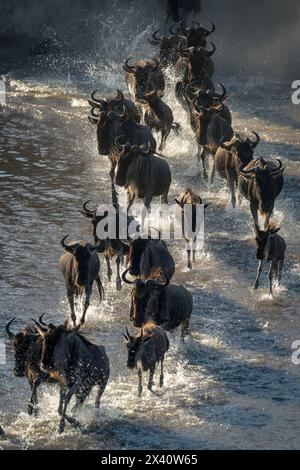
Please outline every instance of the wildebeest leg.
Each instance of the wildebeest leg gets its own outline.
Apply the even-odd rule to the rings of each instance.
[[[107,266],[107,273],[108,281],[111,282],[112,271],[110,261],[110,256],[107,254],[105,254],[105,258]]]
[[[259,280],[262,270],[264,262],[264,260],[259,260],[259,264],[258,266],[256,279],[254,284],[253,289],[257,289],[259,285]]]
[[[273,290],[272,286],[273,282],[273,276],[274,264],[272,260],[270,263],[270,265],[268,274],[269,280],[269,292],[270,296],[274,297],[273,296]]]
[[[144,222],[148,213],[149,208],[152,200],[152,196],[150,195],[149,195],[144,198],[144,206],[142,212],[142,218],[141,229],[143,232],[144,228]]]
[[[210,179],[210,183],[212,184],[214,180],[216,171],[215,160],[213,155],[213,166]]]
[[[104,293],[104,289],[100,278],[100,275],[98,275],[95,280],[96,280],[97,285],[99,293],[100,301],[101,302],[103,298]]]
[[[161,388],[163,387],[164,375],[163,369],[164,357],[163,357],[161,361],[161,370],[159,383],[159,387]]]
[[[235,186],[235,182],[233,177],[234,176],[229,173],[227,176],[227,179],[229,187],[231,194],[231,199],[232,207],[234,208],[236,207],[236,203]]]
[[[80,320],[80,324],[84,324],[85,320],[86,313],[90,303],[90,299],[92,291],[92,285],[90,285],[85,288],[85,296],[83,310],[82,316]]]
[[[120,253],[117,253],[116,260],[117,271],[116,282],[116,287],[117,291],[120,291],[122,287],[121,279],[120,275],[120,271],[121,257]]]
[[[204,151],[204,147],[199,145],[198,144],[197,159],[198,164],[200,164],[200,158],[201,158]]]
[[[163,204],[168,204],[168,191],[166,192],[160,196],[160,203]]]
[[[183,321],[181,327],[181,339],[183,343],[185,338],[189,333],[189,323],[190,319],[188,318]]]
[[[152,391],[152,387],[154,383],[153,379],[155,371],[155,364],[151,366],[149,371],[149,375],[148,390]]]
[[[100,400],[103,393],[105,389],[105,385],[101,383],[101,384],[98,385],[98,389],[96,394],[95,403],[95,411],[97,417],[99,414]]]
[[[201,158],[203,167],[203,179],[206,181],[208,181],[207,162],[207,156],[205,148],[204,147],[201,154]]]
[[[67,420],[71,424],[76,427],[80,427],[80,423],[76,420],[75,419],[68,416],[66,414],[67,407],[73,395],[76,391],[78,388],[78,384],[76,383],[71,387],[67,390],[67,391],[63,393],[63,397],[62,399],[63,403],[62,408],[61,418],[58,431],[59,433],[60,434],[64,432],[65,424],[65,420]]]
[[[187,265],[190,270],[192,270],[191,255],[191,251],[190,246],[187,250]]]
[[[265,217],[264,228],[266,230],[268,226],[272,212],[273,211],[271,211],[267,213]]]
[[[196,262],[196,248],[195,250],[196,242],[196,236],[193,240],[193,246],[192,244],[193,248],[193,262]]]
[[[258,215],[257,208],[253,205],[250,203],[250,208],[254,221],[254,223],[258,225]]]
[[[72,288],[73,287],[68,287],[67,290],[67,295],[70,307],[71,313],[71,318],[75,327],[76,324],[76,318],[74,304],[74,292]]]
[[[115,194],[114,180],[115,176],[115,171],[116,163],[113,161],[111,161],[111,166],[109,174],[110,175],[111,183],[111,190],[112,200],[114,200]]]
[[[277,275],[278,283],[280,286],[281,281],[282,271],[284,259],[280,259],[278,262],[277,269]]]
[[[142,385],[142,369],[138,369],[138,396],[140,397],[142,393],[143,386]]]
[[[38,402],[37,395],[37,389],[40,384],[41,384],[41,380],[42,379],[38,378],[34,380],[31,386],[32,393],[28,406],[28,414],[32,416],[33,412],[37,415],[37,411],[36,406]]]
[[[161,142],[159,147],[159,151],[163,151],[163,149],[164,149],[166,145],[166,141],[170,133],[170,129],[164,129],[163,131],[162,129],[161,136]]]
[[[58,411],[58,413],[61,417],[63,408],[63,403],[66,391],[67,390],[66,387],[61,387],[60,390],[60,397]]]

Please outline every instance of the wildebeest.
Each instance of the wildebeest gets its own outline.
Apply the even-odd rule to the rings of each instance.
[[[142,198],[146,209],[148,209],[153,197],[161,196],[161,203],[168,203],[168,193],[172,178],[170,168],[166,160],[154,154],[149,145],[147,151],[139,146],[127,144],[119,146],[120,151],[115,171],[115,183],[119,186],[126,188],[129,199],[129,207],[133,204],[136,198]]]
[[[146,239],[138,238],[130,241],[130,246],[129,267],[126,271],[123,272],[122,277],[123,281],[128,283],[126,276],[128,272],[132,276],[138,277],[139,276],[144,280],[149,279],[149,278],[154,269],[160,268],[160,272],[168,285],[175,271],[175,262],[165,242],[159,239]]]
[[[133,119],[135,122],[140,123],[140,114],[138,109],[133,101],[124,97],[124,95],[122,91],[118,89],[114,95],[105,95],[100,98],[96,96],[98,89],[91,93],[90,99],[88,99],[88,103],[94,108],[98,108],[102,111],[107,112],[113,111],[118,113],[122,113],[124,107],[128,117]],[[98,119],[92,116],[88,116],[90,122],[94,123]]]
[[[132,336],[126,327],[126,335],[123,334],[127,343],[128,353],[127,367],[131,369],[137,368],[139,381],[138,386],[138,395],[141,396],[143,388],[142,381],[142,373],[149,370],[149,376],[148,389],[152,391],[154,373],[155,373],[156,364],[161,363],[161,369],[159,385],[162,388],[164,378],[163,369],[163,365],[165,354],[169,348],[169,341],[166,332],[160,327],[149,321],[141,330],[139,334]]]
[[[103,251],[107,266],[107,273],[108,281],[111,282],[112,271],[110,262],[112,258],[116,257],[116,265],[117,269],[116,282],[116,287],[118,291],[121,289],[120,264],[123,264],[124,256],[129,257],[130,247],[121,241],[128,238],[128,234],[119,234],[119,218],[126,218],[126,224],[127,228],[133,222],[134,218],[133,216],[123,213],[118,206],[114,205],[116,210],[116,238],[111,238],[107,237],[104,241],[103,246]],[[97,225],[106,215],[97,215],[97,209],[95,208],[90,209],[86,206],[92,201],[88,200],[83,205],[83,210],[80,211],[84,216],[90,220],[93,226],[93,235],[95,244],[98,244],[100,240],[97,235]],[[97,252],[102,252],[99,248]],[[137,229],[139,230],[139,225],[137,225]]]
[[[131,300],[130,319],[133,323],[135,327],[141,327],[150,320],[159,325],[167,331],[169,331],[181,325],[181,337],[183,341],[189,330],[190,317],[193,309],[193,298],[189,291],[180,285],[170,284],[166,287],[165,282],[158,279],[148,279],[144,281],[140,279],[136,279],[131,295]]]
[[[61,326],[55,327],[53,324],[49,324],[46,332],[41,329],[40,334],[42,345],[41,369],[45,371],[59,383],[60,387],[60,396],[59,413],[61,417],[59,427],[59,434],[64,431],[66,418],[73,426],[80,427],[78,421],[72,418],[67,415],[67,407],[73,395],[76,395],[76,403],[73,409],[75,411],[82,405],[94,386],[98,386],[95,402],[96,411],[98,412],[101,398],[107,384],[110,372],[109,360],[104,347],[100,345],[93,344],[75,330],[68,331],[65,326]]]
[[[150,44],[155,46],[159,46],[160,50],[159,51],[159,62],[161,67],[166,67],[170,65],[176,66],[175,65],[178,59],[178,54],[177,50],[178,44],[180,39],[176,33],[173,35],[170,29],[171,34],[160,37],[158,35],[159,31],[157,30],[152,33],[152,38],[147,40]]]
[[[203,90],[209,90],[214,92],[215,88],[212,79],[208,77],[205,72],[200,72],[198,78],[198,79],[191,82],[192,83],[187,84],[182,81],[178,81],[175,86],[175,95],[177,99],[182,106],[185,111],[189,113],[190,116],[191,126],[194,131],[193,119],[192,106],[192,101],[196,96],[196,92]],[[193,96],[191,96],[191,91],[193,90]]]
[[[65,240],[70,235],[66,235],[61,241],[61,246],[67,251],[60,257],[59,264],[60,268],[64,277],[67,290],[67,295],[71,311],[71,318],[75,326],[76,324],[76,316],[74,306],[74,297],[82,297],[84,293],[84,299],[82,315],[80,320],[80,324],[84,324],[86,312],[89,306],[94,281],[96,281],[101,303],[104,292],[100,277],[100,262],[97,253],[98,249],[103,249],[102,244],[94,245],[83,240],[78,241],[68,245],[65,244]]]
[[[231,203],[234,208],[236,205],[236,190],[238,183],[238,177],[241,166],[246,167],[253,158],[253,153],[260,140],[260,136],[256,132],[252,131],[256,138],[256,140],[252,141],[248,138],[242,138],[239,134],[235,134],[229,143],[221,140],[220,145],[215,155],[215,164],[216,170],[222,178],[226,180],[231,193]]]
[[[256,243],[256,256],[259,261],[257,272],[257,276],[253,288],[257,289],[259,285],[259,280],[263,267],[264,262],[267,260],[269,263],[269,270],[268,274],[269,280],[269,292],[272,297],[273,295],[273,290],[272,286],[273,282],[273,273],[275,272],[279,284],[280,282],[286,248],[285,240],[279,235],[277,233],[280,229],[280,227],[276,227],[274,223],[268,223],[267,229],[263,232],[258,225],[255,225]]]
[[[90,110],[92,114],[90,117],[91,122],[97,125],[97,133],[98,151],[99,155],[108,155],[111,164],[110,175],[112,183],[114,178],[114,174],[118,153],[118,149],[115,144],[115,140],[118,136],[123,135],[126,141],[133,145],[148,145],[150,142],[150,147],[153,152],[156,148],[156,142],[148,126],[143,125],[136,122],[128,116],[125,106],[122,114],[112,111],[106,112],[95,107]],[[97,108],[96,114],[94,113]]]
[[[130,58],[125,61],[125,63],[123,67],[126,73],[125,76],[125,80],[131,95],[136,103],[138,104],[139,100],[142,99],[144,94],[154,89],[159,96],[163,96],[164,92],[165,84],[164,76],[158,61],[155,59],[147,59],[129,64]]]
[[[180,25],[178,29],[178,33],[185,39],[187,48],[192,47],[206,47],[206,38],[210,35],[215,31],[215,27],[214,22],[210,21],[211,25],[211,29],[209,30],[201,26],[197,21],[193,21],[191,27],[187,27],[187,21],[183,20]]]
[[[142,109],[144,122],[149,126],[152,131],[154,130],[161,133],[161,140],[159,148],[161,152],[165,147],[166,141],[172,129],[176,135],[179,135],[180,124],[174,122],[172,109],[156,94],[155,89],[150,92],[146,93],[143,97]]]
[[[212,50],[208,51],[202,47],[194,47],[184,48],[181,41],[178,47],[178,53],[180,56],[176,64],[176,69],[178,74],[182,75],[182,80],[184,87],[195,80],[202,79],[204,73],[211,79],[214,74],[214,65],[211,57],[216,50],[216,46],[212,43]]]
[[[199,211],[197,215],[197,207],[201,204],[203,204],[202,198],[189,188],[188,188],[178,196],[175,200],[178,206],[176,209],[175,214],[176,218],[181,225],[183,232],[184,238],[186,243],[187,259],[187,267],[192,270],[191,251],[193,255],[193,262],[195,262],[196,252],[196,241],[201,225],[201,220],[198,220],[198,216],[201,219]],[[186,210],[188,206],[191,206],[191,211],[189,212]],[[204,204],[204,211],[208,204]]]
[[[10,326],[16,318],[14,316],[7,324],[5,329],[9,339],[13,340],[14,358],[14,373],[16,377],[26,377],[29,383],[32,393],[27,408],[29,416],[33,414],[37,415],[37,407],[38,403],[37,390],[40,384],[46,382],[53,382],[49,375],[41,370],[40,365],[42,350],[42,346],[38,330],[35,325],[28,325],[21,331],[15,334],[10,330]],[[44,327],[40,326],[41,330]]]
[[[279,165],[277,167],[267,162],[262,158],[252,160],[245,168],[241,166],[238,181],[238,186],[241,193],[250,203],[250,208],[255,224],[258,225],[258,212],[265,217],[264,227],[267,227],[274,208],[275,199],[280,193],[284,185],[283,173],[284,169],[281,161],[277,159]]]
[[[198,105],[197,98],[193,100],[193,111],[195,115],[196,137],[198,148],[198,162],[201,158],[203,166],[203,177],[206,181],[208,178],[206,163],[206,157],[210,155],[214,156],[220,145],[222,139],[229,141],[233,138],[233,130],[230,124],[220,116],[220,113],[223,109],[223,104],[207,108]],[[211,181],[212,183],[215,173],[215,163],[214,163],[211,175]]]

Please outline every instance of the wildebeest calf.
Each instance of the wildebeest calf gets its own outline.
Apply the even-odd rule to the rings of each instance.
[[[143,327],[138,335],[132,337],[126,327],[126,335],[123,334],[127,342],[128,356],[127,367],[131,369],[137,368],[139,383],[138,388],[138,395],[141,396],[143,388],[142,383],[142,376],[143,372],[149,370],[149,376],[148,389],[152,391],[154,373],[155,373],[156,364],[160,362],[161,364],[161,369],[159,385],[161,388],[163,385],[163,378],[164,380],[163,367],[164,357],[169,348],[169,341],[166,332],[160,327],[150,322]]]
[[[177,136],[179,134],[179,130],[181,126],[173,120],[173,113],[170,107],[156,94],[155,90],[145,94],[142,107],[144,123],[148,125],[151,130],[155,130],[161,133],[161,140],[159,148],[161,152],[165,147],[166,141],[172,129]]]
[[[203,203],[201,197],[195,193],[188,187],[184,192],[183,191],[175,201],[177,203],[178,207],[175,213],[176,218],[181,224],[186,244],[187,258],[188,263],[187,265],[189,269],[192,269],[191,254],[191,250],[193,254],[193,262],[195,262],[196,250],[196,240],[201,226],[201,222],[200,211],[197,215],[197,207]],[[187,213],[186,206],[191,206],[191,212]],[[208,204],[204,204],[204,211]]]
[[[28,325],[21,331],[15,334],[10,330],[10,326],[15,319],[15,316],[6,324],[6,332],[9,338],[13,340],[14,358],[14,373],[16,377],[26,377],[29,383],[32,392],[30,400],[28,404],[28,415],[37,414],[37,407],[38,401],[37,394],[37,390],[40,384],[44,382],[53,382],[51,378],[46,373],[41,370],[40,365],[42,350],[42,346],[39,334],[36,325]]]
[[[60,396],[59,413],[61,417],[58,433],[64,432],[66,418],[74,427],[80,427],[79,423],[76,419],[72,418],[67,415],[67,407],[73,395],[76,395],[76,403],[72,411],[77,410],[83,403],[90,393],[94,386],[98,386],[95,402],[96,411],[98,414],[100,403],[100,399],[104,391],[109,378],[110,370],[109,361],[104,346],[93,344],[75,330],[68,331],[65,326],[60,326],[56,327],[50,323],[46,332],[40,331],[42,343],[42,348],[41,367],[60,384]]]
[[[69,245],[65,245],[65,240],[69,235],[62,238],[61,245],[67,252],[60,257],[59,264],[65,280],[67,290],[67,294],[71,311],[71,318],[75,326],[76,324],[76,318],[74,306],[74,297],[80,296],[81,298],[84,292],[85,296],[82,315],[79,323],[84,324],[86,312],[89,306],[93,283],[96,281],[98,288],[100,297],[100,301],[102,301],[103,293],[104,292],[99,273],[100,271],[100,262],[97,253],[98,245],[93,245],[82,240]]]
[[[265,260],[269,261],[269,274],[268,272],[270,286],[269,291],[270,295],[273,296],[273,291],[272,287],[274,270],[275,271],[279,284],[281,280],[281,275],[286,247],[285,240],[279,235],[277,233],[280,229],[280,227],[276,227],[273,223],[269,223],[267,229],[264,231],[260,230],[259,226],[255,224],[256,242],[256,257],[258,258],[259,262],[256,279],[253,288],[256,289],[259,285],[259,280]]]

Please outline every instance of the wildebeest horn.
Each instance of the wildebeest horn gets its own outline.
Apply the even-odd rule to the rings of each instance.
[[[96,100],[95,95],[98,91],[97,89],[95,90],[91,93],[91,100],[96,103],[98,104],[102,104],[107,100],[103,99],[97,99]]]
[[[99,121],[99,118],[95,118],[95,117],[89,115],[88,118],[91,123],[95,125],[97,125]]]
[[[67,251],[73,254],[75,249],[80,245],[77,243],[76,243],[72,245],[66,245],[65,242],[66,238],[69,237],[69,234],[65,236],[61,241],[61,246]]]
[[[187,85],[183,91],[185,97],[190,103],[193,99],[191,95],[194,95],[195,93],[196,92],[192,91],[192,87],[194,86],[195,82],[195,80]]]
[[[247,177],[251,177],[255,172],[256,171],[256,167],[254,167],[248,170],[244,170],[243,167],[243,163],[240,167],[240,172],[243,176]]]
[[[188,49],[183,48],[183,44],[182,46],[183,41],[180,41],[179,45],[178,43],[178,48],[177,50],[179,54],[185,57],[187,57],[189,52]]]
[[[97,209],[96,208],[90,209],[87,208],[87,204],[93,201],[89,200],[87,200],[87,201],[83,203],[83,210],[88,214],[95,215]]]
[[[160,42],[160,41],[163,39],[157,36],[157,35],[159,31],[160,30],[157,30],[153,32],[152,35],[153,39]]]
[[[119,141],[121,138],[126,138],[126,136],[124,135],[120,135],[116,137],[114,143],[117,148],[122,152],[122,151],[129,150],[131,148],[130,143],[121,144]]]
[[[172,35],[177,35],[177,31],[178,33],[177,29],[174,33],[174,28],[176,28],[176,25],[172,25],[169,29],[169,33]]]
[[[211,42],[212,48],[212,50],[210,51],[206,51],[206,53],[207,57],[211,57],[215,52],[216,51],[216,47],[214,43]]]
[[[212,28],[213,29],[209,30],[205,29],[205,36],[207,36],[211,34],[215,31],[215,25],[210,19],[210,21]]]
[[[227,140],[225,136],[222,137],[220,141],[220,147],[226,150],[230,150],[231,148],[237,140],[236,136],[234,135],[232,139],[227,143],[229,144],[225,144],[226,140]]]
[[[43,316],[44,318],[45,313],[44,313],[40,315],[39,319],[39,323],[44,326],[48,326],[47,325],[43,320]]]
[[[43,333],[48,331],[48,327],[45,327],[38,322],[38,321],[33,318],[30,319],[34,322],[34,323],[36,327],[37,328],[39,333],[41,332]]]
[[[122,119],[125,118],[126,114],[126,108],[123,103],[123,114],[120,114],[114,111],[110,111],[107,115],[108,119],[113,119],[117,117],[118,119]]]
[[[276,168],[272,170],[271,169],[269,173],[272,175],[273,175],[279,172],[282,168],[282,162],[278,159],[276,159],[279,164],[280,165]]]
[[[11,339],[13,339],[15,337],[14,333],[11,332],[9,328],[11,324],[15,319],[17,317],[13,317],[6,325],[5,329],[7,336]]]
[[[227,91],[223,84],[221,82],[220,85],[222,88],[223,92],[221,94],[213,93],[213,95],[214,97],[219,99],[220,100],[225,100],[225,99],[227,96]]]
[[[135,67],[134,66],[130,66],[129,63],[129,61],[133,58],[131,57],[129,58],[125,61],[125,65],[123,65],[124,70],[129,73],[133,73],[134,75],[135,71]]]
[[[116,90],[117,92],[119,97],[116,99],[119,101],[123,101],[124,99],[124,95],[122,91],[118,89]]]
[[[194,98],[192,101],[193,107],[194,105],[194,109],[196,113],[197,114],[201,114],[201,112],[202,112],[204,108],[202,106],[198,106],[197,99],[198,98]]]
[[[98,110],[100,109],[96,107],[92,107],[90,111],[92,116],[93,117],[97,118],[98,121],[100,114],[101,113],[95,113],[96,108]]]
[[[256,141],[254,142],[250,141],[251,146],[255,149],[258,144],[260,140],[260,138],[259,134],[258,134],[254,131],[251,132],[256,136]]]
[[[123,282],[127,283],[128,284],[133,284],[135,283],[135,279],[134,281],[130,281],[126,278],[126,274],[130,271],[131,268],[129,268],[127,269],[123,272],[121,277],[122,277]]]

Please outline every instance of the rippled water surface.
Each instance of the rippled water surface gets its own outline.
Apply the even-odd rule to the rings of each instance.
[[[256,263],[251,216],[247,201],[233,211],[229,202],[229,194],[219,178],[212,187],[203,182],[196,161],[194,140],[185,114],[173,95],[174,80],[169,73],[166,101],[172,106],[176,120],[184,126],[181,137],[171,136],[165,151],[173,176],[170,195],[171,199],[187,186],[192,186],[210,205],[206,214],[205,245],[192,272],[187,272],[185,256],[181,243],[169,242],[176,262],[175,281],[182,283],[192,291],[195,305],[191,323],[192,337],[182,346],[176,333],[171,338],[171,347],[165,362],[165,386],[151,393],[145,390],[141,399],[137,398],[137,376],[126,368],[126,353],[121,334],[129,318],[129,289],[126,285],[117,295],[113,282],[109,285],[102,257],[102,276],[106,293],[105,301],[100,305],[95,291],[84,330],[88,337],[104,343],[110,358],[112,374],[102,400],[100,418],[93,417],[93,396],[88,400],[79,417],[86,430],[83,434],[67,427],[64,436],[56,435],[58,393],[55,387],[40,386],[40,417],[32,418],[25,413],[30,390],[25,379],[14,377],[11,345],[7,342],[7,364],[0,366],[0,421],[9,437],[0,443],[0,448],[146,448],[155,449],[296,448],[300,446],[300,367],[291,364],[291,342],[300,338],[299,321],[300,258],[299,237],[300,220],[299,201],[300,172],[299,168],[300,130],[297,112],[290,103],[288,83],[265,81],[260,76],[248,77],[223,76],[219,69],[217,78],[225,83],[230,96],[228,103],[233,112],[234,129],[248,133],[253,129],[260,133],[262,139],[256,153],[267,159],[280,158],[286,168],[284,190],[277,200],[274,217],[282,226],[281,233],[287,241],[287,253],[282,286],[275,289],[274,299],[269,298],[266,271],[262,277],[259,291],[250,290],[255,277]],[[15,329],[20,328],[43,312],[55,323],[62,322],[68,309],[62,276],[58,270],[58,259],[61,253],[59,241],[68,232],[75,238],[91,239],[91,228],[78,211],[85,200],[91,199],[97,203],[109,201],[108,160],[97,155],[95,129],[86,118],[89,109],[86,100],[92,88],[117,87],[125,89],[120,63],[112,63],[100,72],[95,65],[81,66],[77,63],[75,73],[58,78],[50,69],[36,78],[38,71],[28,68],[7,77],[7,105],[0,114],[1,254],[1,335],[4,339],[4,324],[13,316],[17,317]]]

